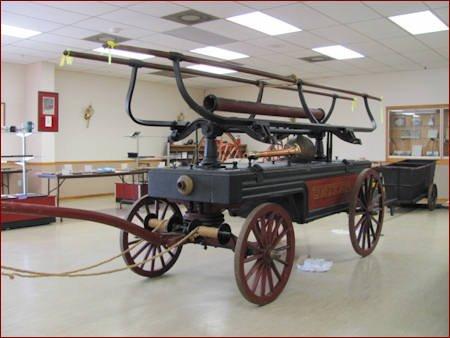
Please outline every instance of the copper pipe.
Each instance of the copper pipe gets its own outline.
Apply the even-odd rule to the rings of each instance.
[[[294,147],[290,147],[286,149],[276,150],[265,151],[259,152],[254,153],[249,156],[256,158],[268,157],[289,156],[301,154],[302,151],[299,145],[295,145]]]
[[[205,108],[212,112],[215,111],[222,111],[238,113],[252,114],[274,116],[296,118],[309,118],[303,108],[293,107],[245,101],[234,100],[230,99],[216,97],[215,95],[208,95],[204,100],[203,105],[204,103]],[[322,109],[310,109],[312,114],[319,120],[323,118],[325,114]]]

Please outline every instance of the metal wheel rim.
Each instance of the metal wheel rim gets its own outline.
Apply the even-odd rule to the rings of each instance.
[[[127,217],[128,221],[137,223],[150,231],[153,230],[144,224],[146,214],[152,213],[158,216],[158,219],[166,219],[169,214],[169,210],[175,217],[182,217],[179,209],[177,205],[162,199],[154,199],[147,195],[138,200],[132,207]],[[176,262],[182,250],[182,245],[176,248],[156,259],[130,269],[139,275],[151,278],[160,276],[169,270]],[[167,246],[163,245],[155,246],[145,241],[129,252],[122,255],[124,260],[127,265],[132,265],[138,262],[145,260],[167,248]],[[131,246],[139,240],[139,238],[131,237],[129,232],[121,231],[120,236],[120,245],[121,251],[125,251]]]
[[[248,301],[259,305],[263,305],[271,302],[277,298],[287,284],[295,258],[295,236],[291,219],[286,210],[276,203],[264,203],[254,209],[248,216],[242,228],[236,244],[234,265],[236,282],[241,293]],[[251,255],[247,248],[252,248],[255,252]],[[256,240],[249,241],[249,237]],[[268,222],[261,223],[262,219]]]
[[[431,184],[428,190],[427,202],[428,200],[428,207],[431,211],[435,209],[436,208],[437,196],[437,188],[436,184]]]
[[[379,174],[374,170],[369,168],[362,171],[356,180],[354,188],[350,198],[349,209],[349,230],[352,246],[357,253],[362,256],[366,256],[372,253],[378,243],[381,234],[384,217],[384,210],[385,192]]]

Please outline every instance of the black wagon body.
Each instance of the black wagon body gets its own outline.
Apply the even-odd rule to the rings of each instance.
[[[434,177],[436,164],[436,160],[429,160],[409,159],[397,162],[384,166],[379,167],[379,171],[383,174],[386,193],[386,204],[390,206],[405,205],[409,205],[414,204],[424,198],[429,198],[432,206],[436,203],[437,191],[434,183]]]

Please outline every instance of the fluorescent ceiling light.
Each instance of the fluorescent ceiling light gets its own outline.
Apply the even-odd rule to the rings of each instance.
[[[205,72],[216,74],[224,74],[235,73],[236,71],[230,69],[212,66],[201,64],[195,64],[197,65],[192,65],[187,67],[187,68]]]
[[[212,46],[206,46],[208,47],[193,49],[191,52],[200,54],[214,57],[226,60],[233,60],[237,59],[246,58],[250,56],[244,54]]]
[[[301,29],[280,20],[270,16],[261,12],[253,12],[228,18],[226,19],[233,22],[253,29],[264,33],[272,36],[295,32],[301,31]]]
[[[365,56],[361,54],[345,47],[340,45],[335,45],[333,46],[328,46],[324,47],[314,48],[312,50],[324,55],[326,55],[335,59],[340,60],[357,58],[361,58]]]
[[[111,53],[111,55],[132,59],[136,59],[141,60],[148,59],[154,57],[153,55],[146,54],[115,49],[106,48],[102,47],[100,47],[93,50],[93,51],[107,54]]]
[[[430,10],[425,11],[395,16],[389,17],[389,19],[410,33],[414,35],[448,30],[448,28],[439,18],[434,15]]]
[[[7,25],[5,24],[1,24],[1,34],[3,35],[15,37],[20,38],[27,38],[41,34],[41,32],[23,28]]]

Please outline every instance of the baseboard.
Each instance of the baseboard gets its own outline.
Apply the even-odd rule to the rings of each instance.
[[[96,194],[78,195],[76,195],[60,197],[60,200],[66,200],[79,199],[97,197],[114,196],[114,193],[100,193]]]

